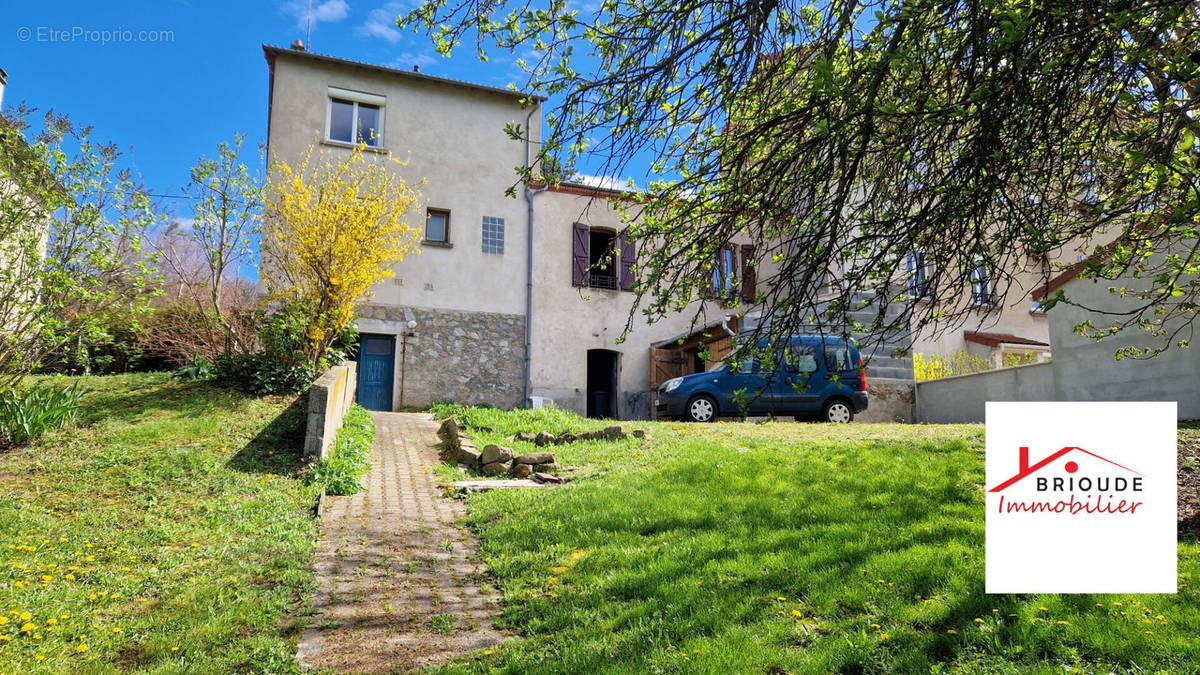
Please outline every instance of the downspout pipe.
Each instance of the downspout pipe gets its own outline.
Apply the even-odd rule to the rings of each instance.
[[[547,186],[531,189],[528,179],[524,186],[524,195],[527,202],[526,267],[526,294],[524,360],[524,398],[526,408],[532,408],[531,379],[531,362],[533,315],[533,252],[534,230],[534,199],[535,195],[546,190]],[[527,114],[525,122],[525,166],[531,169],[531,118],[540,108],[540,104]]]

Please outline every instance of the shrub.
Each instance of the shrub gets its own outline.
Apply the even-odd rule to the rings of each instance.
[[[927,356],[919,352],[913,355],[914,375],[916,380],[920,381],[986,371],[991,370],[994,366],[990,359],[983,356],[971,354],[964,350],[957,350],[945,357],[935,354]]]
[[[329,364],[352,357],[358,334],[352,327],[345,329],[320,361],[314,363],[306,356],[308,320],[303,309],[290,304],[262,318],[258,332],[259,350],[253,353],[241,354],[223,354],[217,358],[215,373],[218,381],[238,386],[256,395],[277,394],[304,391]]]
[[[38,385],[22,391],[18,390],[0,395],[0,443],[18,445],[29,442],[47,431],[59,428],[77,417],[80,399],[88,392],[76,383],[70,387],[59,389],[44,385]]]
[[[215,375],[215,369],[213,364],[204,358],[199,358],[175,370],[173,376],[178,379],[189,380],[194,381],[212,379]]]
[[[375,433],[374,423],[367,411],[354,403],[346,414],[342,428],[338,431],[334,444],[327,458],[317,463],[311,475],[313,482],[323,486],[327,494],[336,495],[350,495],[364,490],[360,479],[371,466],[371,447]]]

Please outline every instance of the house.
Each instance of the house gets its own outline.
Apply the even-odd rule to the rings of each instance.
[[[270,74],[269,157],[294,160],[314,144],[331,152],[347,152],[361,138],[372,152],[388,153],[408,160],[400,172],[410,183],[423,180],[425,228],[420,254],[406,257],[360,310],[360,400],[378,409],[399,409],[444,400],[511,408],[551,400],[558,406],[594,417],[644,418],[651,414],[653,387],[669,377],[702,369],[727,354],[739,329],[738,315],[750,313],[755,267],[747,264],[755,255],[748,242],[732,241],[714,264],[725,273],[714,276],[714,296],[731,294],[736,307],[700,297],[686,310],[648,324],[639,314],[622,340],[633,304],[631,268],[637,256],[637,242],[627,239],[619,212],[608,202],[629,197],[619,191],[572,183],[541,187],[518,185],[518,199],[504,196],[517,180],[513,167],[528,165],[540,136],[542,99],[519,92],[312,53],[300,47],[263,47]],[[880,391],[866,419],[908,419],[912,413],[911,361],[870,380]],[[514,140],[503,132],[507,124],[528,130],[529,142]],[[888,355],[869,368],[886,369]]]
[[[1038,302],[1061,291],[1070,302],[1060,302],[1046,312],[1050,345],[1054,353],[1051,361],[918,383],[916,420],[932,423],[984,422],[986,401],[1176,401],[1178,419],[1200,419],[1200,352],[1177,343],[1191,334],[1189,307],[1167,319],[1164,335],[1157,335],[1135,325],[1121,328],[1120,324],[1138,304],[1138,297],[1155,283],[1152,279],[1125,277],[1109,279],[1079,276],[1085,264],[1081,261],[1055,276],[1030,294]],[[1153,358],[1130,357],[1117,360],[1117,351],[1127,348],[1156,349],[1169,347]],[[1077,332],[1076,327],[1089,322],[1095,331],[1114,331],[1100,340]]]

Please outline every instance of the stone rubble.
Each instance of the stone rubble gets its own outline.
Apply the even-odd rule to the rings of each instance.
[[[438,431],[443,458],[447,463],[455,464],[464,470],[489,476],[502,476],[507,474],[519,479],[531,479],[541,485],[550,485],[566,483],[572,479],[557,475],[560,471],[573,472],[579,468],[573,466],[561,467],[553,453],[544,451],[532,452],[516,456],[512,448],[495,444],[485,445],[482,451],[477,450],[467,434],[463,432],[454,418],[450,417],[443,421]],[[620,425],[613,425],[600,430],[590,430],[577,433],[565,432],[556,436],[544,430],[537,433],[521,432],[514,435],[513,440],[532,443],[540,447],[590,440],[621,440],[631,437],[641,439],[647,438],[643,429],[635,429],[626,434]]]

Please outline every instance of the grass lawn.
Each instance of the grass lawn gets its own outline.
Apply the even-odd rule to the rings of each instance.
[[[983,427],[977,426],[754,424],[689,425],[641,423],[653,439],[580,443],[556,448],[561,463],[585,466],[589,476],[563,489],[494,492],[470,496],[471,518],[490,572],[505,597],[501,625],[521,636],[489,655],[478,653],[446,667],[446,671],[557,672],[1062,672],[1064,666],[1095,672],[1200,672],[1200,603],[1190,581],[1198,570],[1196,537],[1188,534],[1179,544],[1180,590],[1179,595],[984,595]],[[578,430],[599,425],[559,412],[458,410],[460,420],[478,443],[505,442],[521,452],[533,449],[506,439],[517,431]]]
[[[79,378],[89,389],[80,424],[0,456],[0,672],[287,672],[295,669],[291,639],[298,624],[293,616],[312,589],[311,552],[315,537],[313,514],[317,489],[295,477],[302,441],[303,409],[290,397],[253,398],[206,384],[178,382],[163,374]]]

